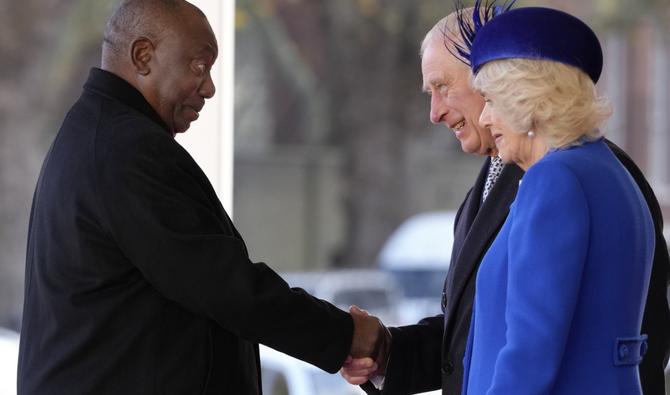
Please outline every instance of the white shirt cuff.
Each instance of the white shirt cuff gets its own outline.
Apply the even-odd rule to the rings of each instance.
[[[384,386],[385,376],[383,375],[378,375],[371,377],[369,380],[374,386],[377,390],[382,390]]]

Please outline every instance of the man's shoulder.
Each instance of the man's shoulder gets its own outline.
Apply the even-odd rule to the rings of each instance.
[[[101,117],[98,129],[101,131],[113,133],[116,137],[137,138],[145,134],[151,136],[172,138],[169,133],[149,117],[130,106],[116,100],[103,97],[100,102],[100,109]]]
[[[152,160],[165,160],[174,156],[179,147],[173,136],[150,118],[132,107],[113,99],[102,97],[94,100],[99,100],[99,107],[100,115],[95,130],[95,148],[97,165],[108,165],[112,164],[116,167],[122,167],[126,164],[131,164],[142,158]]]
[[[93,93],[91,94],[82,96],[82,100],[90,100],[95,102],[99,112],[99,117],[95,126],[97,137],[99,143],[123,142],[128,143],[140,140],[174,141],[173,137],[163,128],[149,117],[136,109],[118,100]]]
[[[603,139],[604,142],[615,155],[620,158],[625,158],[632,161],[632,160],[628,154],[620,147],[609,139]]]
[[[637,181],[642,180],[647,181],[638,165],[634,161],[625,151],[610,140],[604,139],[605,143],[619,161],[631,174]]]

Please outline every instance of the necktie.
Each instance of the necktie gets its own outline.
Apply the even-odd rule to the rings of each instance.
[[[496,156],[491,158],[491,160],[488,173],[483,192],[482,197],[482,202],[484,202],[498,179],[500,175],[504,165],[500,157]]]

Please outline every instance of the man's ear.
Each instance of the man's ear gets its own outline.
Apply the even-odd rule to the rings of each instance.
[[[149,64],[153,56],[154,50],[154,46],[151,40],[145,37],[140,37],[131,43],[131,60],[136,72],[141,75],[144,76],[148,75],[151,71]]]

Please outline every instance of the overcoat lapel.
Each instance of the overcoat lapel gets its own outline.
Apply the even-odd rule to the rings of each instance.
[[[470,190],[456,217],[456,222],[454,232],[454,239],[452,251],[450,267],[454,269],[448,271],[445,287],[444,291],[447,297],[446,302],[449,306],[452,294],[453,296],[454,270],[458,265],[456,263],[458,257],[461,253],[464,242],[480,208],[482,194],[490,163],[490,158],[485,161],[482,167],[474,185]]]
[[[459,251],[455,251],[456,259],[452,261],[453,267],[450,288],[448,294],[445,316],[447,320],[451,317],[459,303],[460,298],[470,276],[474,275],[482,258],[491,242],[495,237],[508,215],[510,206],[516,196],[519,181],[523,175],[523,171],[515,165],[506,165],[488,197],[475,216],[470,227],[465,229],[466,234]],[[472,207],[478,207],[481,199],[482,180],[478,179],[478,183],[469,197],[464,210],[468,209],[468,204]],[[449,324],[448,320],[445,324],[448,331]],[[479,189],[479,193],[475,193],[475,189]]]

